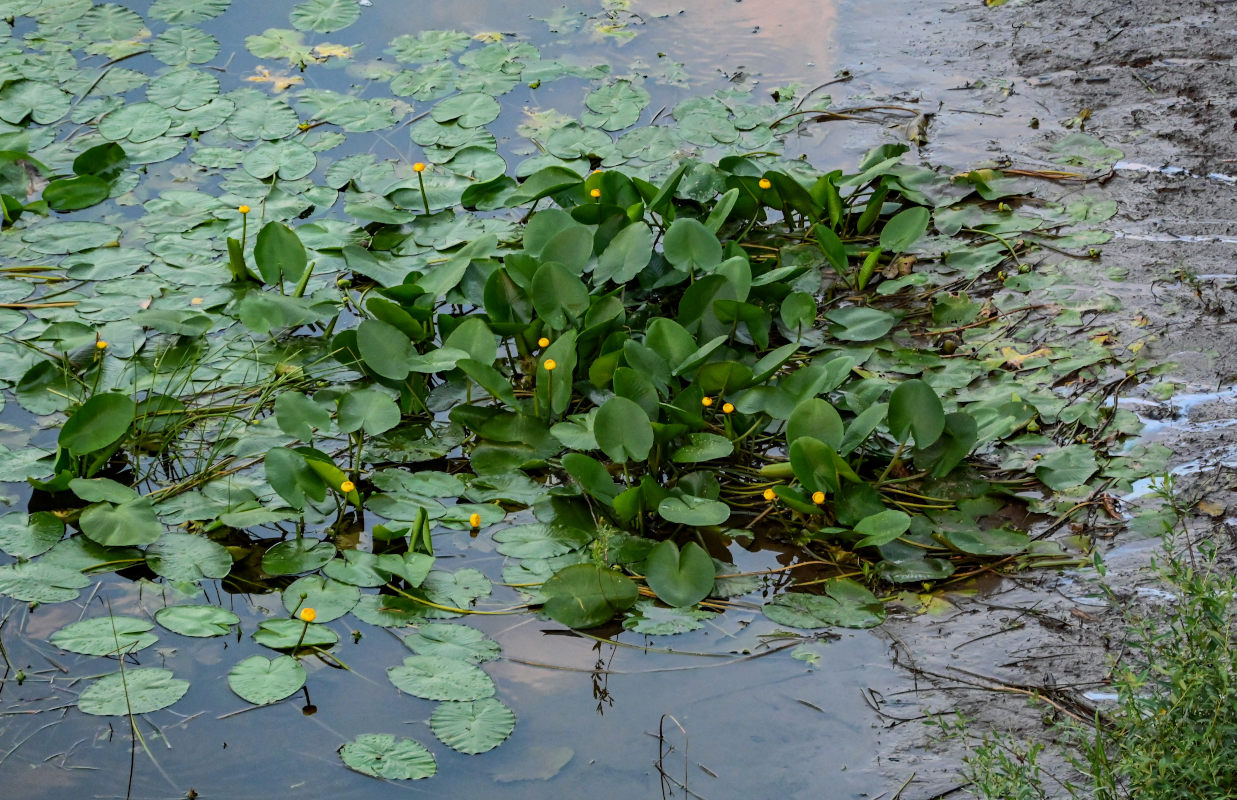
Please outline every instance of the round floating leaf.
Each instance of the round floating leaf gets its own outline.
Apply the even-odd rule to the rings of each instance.
[[[154,625],[150,621],[138,618],[122,616],[109,616],[83,620],[66,626],[52,634],[49,640],[55,646],[68,651],[85,655],[102,656],[135,652],[154,644],[159,638],[149,632]]]
[[[378,557],[370,553],[357,550],[344,550],[341,557],[334,558],[321,569],[324,575],[337,581],[359,587],[375,587],[384,585],[388,579],[385,575],[377,570]]]
[[[185,694],[190,686],[189,682],[175,678],[170,670],[155,668],[132,668],[107,675],[94,682],[78,698],[78,707],[83,713],[104,716],[124,716],[148,713],[170,707]]]
[[[418,655],[438,656],[476,663],[488,661],[498,657],[501,649],[497,642],[485,636],[481,631],[465,625],[446,623],[425,623],[420,625],[415,633],[404,638],[402,643]]]
[[[232,612],[216,606],[196,605],[166,606],[155,613],[155,621],[172,632],[191,637],[204,638],[225,635],[231,631],[231,626],[239,623],[239,617]]]
[[[388,780],[412,780],[432,777],[437,771],[436,762],[432,754],[416,741],[387,734],[364,734],[340,748],[340,757],[348,767],[365,775]]]
[[[831,581],[827,588],[828,596],[791,592],[780,595],[764,606],[765,615],[774,622],[793,627],[810,629],[834,626],[857,628],[874,627],[884,621],[885,611],[879,600],[862,586],[846,579]]]
[[[210,74],[201,70],[184,68],[173,70],[155,79],[147,88],[147,96],[150,101],[165,108],[173,108],[181,110],[190,110],[198,108],[213,100],[219,94],[219,80]]]
[[[171,24],[193,24],[217,17],[229,8],[232,0],[156,0],[151,6],[149,12],[152,17],[162,20]]]
[[[49,84],[35,81],[19,80],[7,84],[0,92],[0,120],[16,125],[20,124],[27,116],[40,125],[48,125],[59,120],[70,110],[71,96],[58,88]]]
[[[328,33],[343,29],[354,23],[360,17],[360,5],[354,0],[306,0],[293,8],[289,16],[292,25],[299,30]]]
[[[349,392],[341,398],[339,404],[338,421],[341,432],[350,433],[361,430],[371,435],[379,435],[397,426],[400,419],[399,407],[391,397],[376,389],[360,389]]]
[[[692,433],[687,435],[688,443],[676,449],[672,455],[672,460],[681,463],[695,463],[729,456],[734,450],[733,444],[728,438],[716,434],[704,433]]]
[[[514,730],[516,719],[510,708],[494,697],[471,702],[444,702],[437,707],[430,718],[430,727],[436,737],[454,750],[468,754],[479,754],[493,749],[506,740]]]
[[[893,315],[877,309],[861,307],[849,307],[830,311],[825,316],[832,323],[829,327],[830,336],[845,341],[872,341],[885,336],[893,327],[898,319]]]
[[[918,378],[901,382],[894,390],[889,398],[888,417],[890,432],[900,442],[905,442],[913,435],[916,447],[922,449],[934,444],[944,430],[946,419],[940,398],[930,385]]]
[[[731,513],[729,505],[721,501],[687,495],[677,497],[673,496],[664,498],[659,502],[657,510],[659,515],[670,522],[698,526],[720,525],[728,519]]]
[[[127,433],[136,415],[136,403],[126,395],[110,392],[93,395],[75,411],[61,429],[57,443],[72,455],[79,456],[102,450],[120,439]]]
[[[691,607],[669,608],[656,605],[652,600],[640,600],[623,620],[623,628],[645,635],[674,635],[699,629],[703,627],[705,621],[718,615],[714,613]]]
[[[588,544],[590,537],[583,531],[540,523],[534,523],[505,529],[494,534],[494,539],[499,553],[514,558],[551,558],[582,548]]]
[[[598,410],[594,426],[594,433],[603,452],[616,462],[641,461],[647,459],[654,442],[654,435],[647,413],[631,399],[616,396],[608,399]]]
[[[306,683],[306,671],[296,658],[282,655],[270,660],[260,655],[254,655],[238,663],[228,674],[227,681],[232,691],[247,702],[257,705],[263,705],[280,701],[299,691]]]
[[[475,128],[495,120],[500,112],[500,104],[490,95],[478,92],[457,94],[440,102],[431,110],[431,118],[438,123],[454,122],[462,128]]]
[[[1086,482],[1098,470],[1093,452],[1087,445],[1072,445],[1051,452],[1038,462],[1035,471],[1036,476],[1049,488],[1058,491],[1074,488]]]
[[[262,560],[262,570],[271,575],[290,575],[314,571],[321,568],[334,557],[336,550],[332,543],[308,539],[299,539],[276,544],[264,553]]]
[[[44,254],[57,255],[74,253],[115,244],[121,236],[121,230],[114,226],[97,222],[72,221],[41,225],[23,232],[22,239],[33,251]]]
[[[99,544],[109,547],[147,545],[155,542],[163,533],[163,527],[156,516],[151,499],[143,497],[122,504],[96,503],[86,508],[79,517],[79,525],[84,535]]]
[[[690,542],[680,550],[673,541],[665,540],[656,545],[649,554],[644,565],[644,574],[649,587],[665,604],[676,607],[691,607],[709,595],[714,587],[715,568],[712,559],[703,548],[694,542]]]
[[[282,180],[291,181],[300,179],[309,175],[317,167],[317,157],[314,152],[300,142],[292,141],[260,142],[244,157],[243,164],[244,170],[257,179],[266,179],[276,175]]]
[[[572,628],[587,628],[602,624],[633,605],[638,597],[637,585],[624,574],[592,564],[577,564],[562,569],[542,585],[542,592],[547,598],[544,608],[547,614],[557,621]]]
[[[113,141],[125,140],[134,143],[148,142],[161,136],[171,127],[171,118],[166,109],[153,103],[147,102],[127,105],[108,114],[99,121],[98,130],[101,135]]]
[[[56,603],[76,599],[80,589],[90,585],[91,580],[76,570],[39,561],[27,561],[0,566],[0,594],[25,602]]]
[[[256,643],[276,650],[297,648],[299,642],[301,647],[330,647],[338,642],[338,635],[328,627],[314,623],[306,625],[303,621],[291,619],[274,619],[261,622],[252,637]]]
[[[18,512],[11,512],[0,517],[0,549],[11,556],[24,559],[32,558],[49,550],[64,537],[65,525],[61,519],[50,512],[40,511],[29,515]]]
[[[388,669],[388,677],[397,688],[415,696],[430,700],[471,701],[493,696],[495,689],[493,681],[480,667],[467,661],[439,656],[417,656],[406,657],[402,665]]]
[[[425,617],[421,610],[427,607],[421,603],[398,596],[378,594],[366,594],[361,597],[359,602],[352,610],[352,614],[365,623],[382,627],[400,627],[412,624]]]
[[[220,44],[215,37],[203,31],[189,27],[169,28],[155,38],[151,45],[150,52],[155,58],[170,66],[180,66],[190,64],[203,64],[212,60],[219,52]]]
[[[1003,556],[1025,552],[1031,545],[1031,538],[1026,533],[1004,529],[995,529],[985,530],[976,529],[963,531],[944,531],[940,535],[949,545],[963,552],[983,556]]]
[[[151,569],[157,574],[172,581],[185,582],[195,582],[205,579],[217,579],[225,577],[232,567],[232,556],[225,547],[203,536],[186,533],[168,532],[146,549],[146,560]]]
[[[316,621],[320,623],[328,622],[343,616],[355,606],[360,597],[359,589],[355,586],[317,575],[301,577],[286,588],[283,593],[283,601],[286,609],[293,614],[304,608],[313,608],[316,614]]]

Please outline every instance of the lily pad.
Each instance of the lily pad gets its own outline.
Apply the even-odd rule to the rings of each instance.
[[[226,635],[231,631],[231,626],[239,623],[239,617],[232,612],[216,606],[200,605],[178,605],[164,607],[155,613],[155,621],[172,632],[191,637],[202,638]]]
[[[150,621],[134,617],[118,616],[84,619],[66,626],[52,634],[49,640],[55,646],[78,654],[101,656],[133,653],[156,643],[159,637],[149,632],[154,625]]]
[[[516,719],[510,708],[494,697],[470,702],[443,702],[432,713],[429,724],[435,736],[454,750],[468,754],[479,754],[493,749],[506,740],[514,730]]]
[[[437,764],[432,754],[416,741],[387,734],[363,734],[340,748],[340,757],[349,768],[366,775],[387,780],[413,780],[431,777],[437,772]]]
[[[298,660],[289,656],[278,656],[271,660],[259,655],[253,655],[238,663],[228,674],[227,681],[233,692],[246,701],[256,705],[264,705],[280,701],[299,691],[306,683],[306,671]]]
[[[172,706],[189,690],[190,682],[174,678],[172,671],[158,668],[131,668],[107,675],[94,682],[81,693],[77,703],[79,710],[87,714],[103,716],[126,716],[153,712]]]
[[[473,663],[464,660],[432,655],[418,655],[406,658],[402,665],[388,669],[388,677],[397,688],[415,696],[430,700],[471,701],[492,696],[496,691],[491,677]]]

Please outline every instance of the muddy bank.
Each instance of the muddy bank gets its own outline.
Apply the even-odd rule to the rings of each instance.
[[[1114,235],[1098,259],[1048,258],[1070,276],[1079,296],[1116,298],[1077,335],[1104,329],[1148,360],[1174,366],[1128,390],[1118,401],[1148,422],[1142,439],[1167,445],[1192,538],[1213,540],[1229,553],[1237,536],[1237,341],[1237,111],[1237,72],[1231,52],[1231,32],[1237,25],[1237,5],[1221,2],[1153,0],[1136,6],[1100,0],[1041,0],[987,8],[981,2],[942,9],[940,18],[910,37],[902,52],[920,58],[927,75],[955,74],[959,85],[937,97],[918,98],[942,109],[921,152],[929,162],[957,163],[959,137],[977,113],[1001,115],[1000,136],[986,142],[993,162],[1036,167],[1053,140],[1082,129],[1125,152],[1114,171],[1095,183],[1120,204],[1119,213],[1105,225]],[[1125,615],[1170,602],[1149,566],[1160,550],[1160,541],[1100,512],[1058,534],[1088,536],[1106,563],[1115,605],[1098,592],[1094,570],[1029,573],[986,583],[976,590],[948,595],[938,614],[897,614],[883,629],[896,670],[873,674],[872,699],[884,716],[880,759],[888,791],[908,800],[965,795],[959,766],[967,750],[959,740],[939,740],[924,718],[959,711],[973,719],[972,732],[995,730],[1042,741],[1051,737],[1048,725],[1071,715],[1085,718],[1111,698],[1106,689],[1112,664],[1121,653]],[[1149,500],[1143,483],[1117,503],[1127,519]],[[1082,190],[1059,186],[1058,197]],[[1065,778],[1069,769],[1048,761]]]

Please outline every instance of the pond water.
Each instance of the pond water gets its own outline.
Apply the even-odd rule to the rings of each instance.
[[[676,636],[648,637],[615,628],[598,630],[621,644],[568,635],[560,625],[526,613],[468,619],[502,646],[502,656],[484,666],[518,721],[510,740],[492,752],[466,756],[437,743],[426,724],[436,704],[394,692],[385,672],[410,654],[395,634],[345,616],[330,624],[343,641],[333,653],[349,670],[306,657],[307,690],[271,707],[250,708],[227,687],[228,665],[265,650],[249,638],[260,621],[286,615],[280,594],[246,594],[208,579],[197,593],[116,576],[104,577],[75,602],[35,605],[0,599],[6,667],[0,690],[0,780],[5,798],[162,797],[398,797],[410,792],[453,797],[870,797],[892,789],[875,779],[879,721],[861,694],[888,673],[885,639],[861,630],[804,642],[782,638],[756,605],[788,581],[781,572],[702,629]],[[584,112],[582,99],[607,76],[633,75],[650,96],[622,131],[662,119],[684,100],[751,92],[750,104],[766,108],[792,84],[802,102],[785,113],[826,106],[898,106],[911,109],[867,122],[822,120],[778,141],[729,131],[711,146],[673,139],[632,148],[648,175],[660,174],[682,153],[713,155],[739,149],[778,149],[824,168],[847,167],[876,143],[905,140],[905,125],[923,112],[933,115],[932,159],[947,163],[979,161],[986,142],[1007,132],[1009,123],[985,114],[954,115],[937,103],[974,76],[924,71],[913,53],[947,18],[945,4],[790,0],[599,2],[362,2],[356,19],[339,29],[255,45],[245,39],[289,26],[293,2],[131,2],[118,5],[144,16],[155,36],[217,6],[221,13],[188,25],[218,40],[217,54],[190,57],[197,74],[219,79],[221,94],[250,87],[265,97],[297,97],[330,117],[332,97],[392,99],[392,76],[404,69],[386,43],[425,31],[454,30],[537,47],[545,77],[507,76],[475,63],[470,79],[496,93],[502,110],[488,128],[509,171],[536,154],[553,133]],[[139,717],[136,756],[125,717],[89,717],[73,707],[88,679],[114,670],[114,661],[70,654],[46,641],[66,624],[108,612],[147,618],[166,604],[203,602],[229,609],[241,618],[235,634],[201,641],[162,631],[158,644],[127,659],[130,667],[165,667],[191,686],[175,707]],[[262,200],[242,193],[262,184],[225,177],[253,143],[213,129],[194,136],[133,136],[124,146],[148,165],[110,200],[72,217],[160,232],[150,201],[165,191],[204,192],[223,199],[218,209],[161,208],[166,215],[204,213],[234,236],[240,224],[223,210]],[[121,81],[119,70],[162,76],[175,61],[144,53],[150,32],[130,31],[128,19],[114,15],[116,37],[92,42],[92,30],[78,31],[60,48],[43,40],[63,19],[81,19],[86,0],[0,2],[12,20],[11,43],[44,52],[75,51],[79,62],[57,69]],[[320,181],[329,164],[351,154],[372,154],[380,162],[429,160],[415,133],[439,92],[420,83],[423,100],[406,93],[393,105],[348,110],[306,136],[315,147],[341,129],[347,133],[304,175]],[[438,759],[438,775],[419,782],[379,782],[342,767],[339,746],[364,733],[390,733],[424,742]],[[500,583],[505,559],[486,536],[438,528],[434,544],[441,563],[467,565]],[[55,408],[19,408],[10,390],[3,442],[11,451],[56,445]],[[46,157],[64,162],[111,99],[83,92],[86,77],[68,93],[86,110],[49,128]],[[744,572],[795,564],[796,554],[733,542],[727,556]],[[180,300],[216,289],[188,273],[178,286],[126,283],[125,293],[149,289]],[[477,609],[495,611],[522,602],[516,590],[499,586]],[[29,488],[15,481],[5,493],[15,509],[32,502]],[[307,55],[305,69],[253,50]],[[376,521],[371,513],[357,537],[368,545]],[[983,110],[984,94],[965,94],[971,110]],[[479,53],[485,44],[464,38],[458,49]],[[178,268],[190,273],[201,265],[184,253]],[[388,112],[399,122],[388,125],[363,118]],[[155,141],[179,154],[159,159]],[[142,89],[115,91],[136,103]],[[339,93],[305,99],[312,89]]]

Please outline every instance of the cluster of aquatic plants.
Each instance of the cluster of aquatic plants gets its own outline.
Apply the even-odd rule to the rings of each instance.
[[[1108,407],[1091,382],[1125,355],[1103,338],[1062,346],[1054,324],[1081,324],[1085,304],[1028,305],[1024,291],[1049,289],[1056,276],[1025,261],[1036,242],[1077,249],[1099,243],[1087,226],[1113,213],[1109,203],[1087,194],[1066,205],[1024,202],[1025,183],[992,169],[953,175],[906,163],[903,145],[876,148],[851,173],[821,172],[761,151],[798,123],[790,91],[770,105],[733,91],[677,104],[672,124],[637,127],[651,100],[643,81],[544,57],[531,45],[434,30],[396,37],[391,62],[358,64],[352,47],[305,38],[346,28],[360,13],[352,0],[309,0],[293,8],[290,29],[269,29],[245,42],[254,57],[287,61],[292,74],[256,65],[247,87],[221,91],[217,39],[195,26],[226,10],[227,0],[157,0],[147,20],[124,8],[78,0],[22,0],[4,5],[11,26],[0,93],[0,198],[5,210],[0,357],[7,394],[44,432],[4,444],[0,478],[34,486],[29,512],[0,516],[0,594],[32,604],[72,601],[102,573],[160,581],[173,598],[153,620],[178,636],[224,636],[239,622],[227,609],[192,602],[192,589],[208,580],[240,593],[278,592],[288,617],[262,621],[251,637],[273,653],[231,665],[228,686],[252,704],[277,702],[302,688],[307,655],[344,668],[330,623],[349,614],[367,625],[417,629],[403,640],[415,654],[388,673],[399,690],[440,703],[430,727],[447,745],[470,754],[498,746],[515,723],[480,664],[497,656],[497,645],[472,627],[435,621],[471,613],[544,613],[573,628],[612,621],[644,635],[689,631],[763,583],[731,564],[730,543],[755,536],[795,548],[830,570],[818,590],[780,593],[763,606],[775,623],[804,629],[878,624],[885,612],[873,590],[945,580],[994,564],[1049,563],[1063,554],[998,517],[1045,486],[1073,505],[1092,492],[1088,482],[1141,475],[1138,454],[1106,457],[1135,420]],[[493,132],[503,93],[556,80],[589,82],[580,119],[538,111],[517,130],[539,152],[510,169]],[[131,715],[167,707],[189,688],[167,670],[136,666],[98,680],[77,703],[87,713]],[[52,643],[86,655],[132,655],[155,641],[150,620],[111,614],[63,628]],[[518,607],[480,607],[492,580],[471,566],[452,570],[434,552],[469,534],[487,537],[507,560],[502,579],[525,594]],[[349,766],[386,777],[425,776],[434,762],[416,743],[374,733],[343,748]],[[432,104],[409,129],[420,162],[330,153],[360,133],[393,131],[414,111],[401,97]],[[346,62],[393,95],[372,97],[302,86],[300,71]],[[1063,142],[1059,160],[1095,157],[1095,140]],[[118,65],[130,56],[158,61],[156,77]],[[101,70],[79,69],[75,53],[109,58]],[[728,144],[743,155],[691,157]]]

